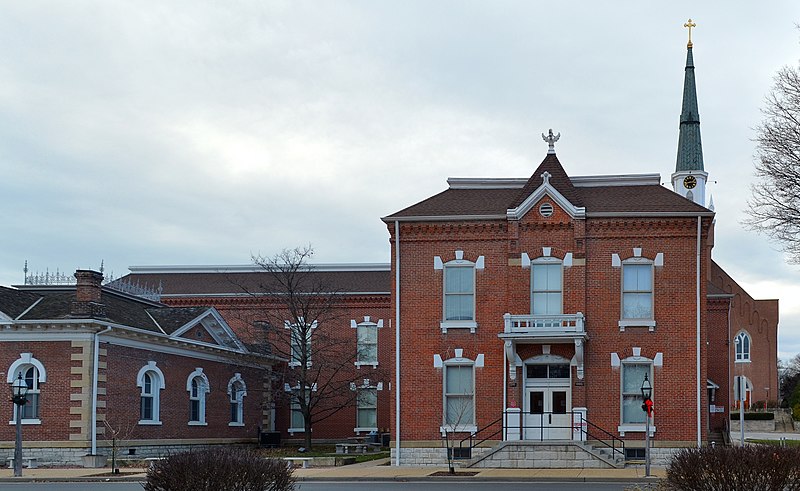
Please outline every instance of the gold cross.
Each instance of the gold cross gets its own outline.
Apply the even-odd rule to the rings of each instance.
[[[696,27],[696,23],[692,22],[692,19],[688,19],[688,22],[684,24],[684,27],[688,28],[688,31],[689,35],[687,47],[692,48],[691,33],[692,28]]]

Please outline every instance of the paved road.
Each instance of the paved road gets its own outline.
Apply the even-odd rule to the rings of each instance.
[[[616,483],[604,482],[600,483],[582,482],[567,483],[549,482],[538,483],[508,482],[495,482],[486,480],[477,482],[453,482],[431,481],[407,482],[327,482],[319,481],[298,483],[296,491],[422,491],[426,490],[441,491],[477,491],[487,489],[498,489],[505,491],[579,491],[589,489],[596,491],[621,491],[633,486],[633,483]],[[141,485],[137,483],[0,483],[0,490],[5,491],[142,491]],[[640,485],[639,489],[649,489]]]

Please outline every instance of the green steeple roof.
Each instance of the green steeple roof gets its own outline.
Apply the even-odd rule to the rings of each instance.
[[[676,167],[676,172],[695,170],[704,171],[700,128],[695,79],[691,42],[687,48],[687,59],[686,63],[682,106]]]

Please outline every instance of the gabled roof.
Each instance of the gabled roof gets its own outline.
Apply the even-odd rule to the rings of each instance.
[[[543,181],[542,175],[546,172],[550,174],[549,183],[563,196],[573,205],[578,207],[583,206],[582,198],[572,183],[559,161],[555,153],[547,155],[520,192],[507,208],[516,208],[521,204],[535,191],[542,185]]]
[[[162,304],[123,293],[107,287],[102,287],[100,303],[104,308],[102,317],[93,317],[94,321],[123,330],[130,329],[177,338],[191,327],[201,324],[213,339],[210,343],[226,349],[230,349],[247,352],[245,347],[215,309],[208,306],[184,307],[169,307]],[[31,292],[20,289],[0,287],[0,311],[11,320],[3,320],[4,324],[20,324],[56,322],[63,323],[77,318],[71,314],[73,304],[76,298],[75,285],[69,286],[41,286],[31,287]],[[208,346],[210,341],[204,340],[201,344]],[[78,319],[83,323],[88,319],[82,317]],[[186,341],[198,343],[191,339]]]

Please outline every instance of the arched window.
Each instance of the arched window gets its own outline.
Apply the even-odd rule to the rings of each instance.
[[[735,336],[735,362],[745,362],[751,360],[750,354],[751,340],[749,334],[743,331]]]
[[[210,389],[210,385],[206,376],[203,372],[202,368],[198,368],[191,373],[187,380],[187,390],[189,393],[189,425],[206,425],[206,396]]]
[[[230,419],[229,426],[243,426],[243,402],[244,398],[247,394],[246,389],[246,385],[242,379],[240,373],[236,373],[234,377],[229,382],[227,392],[229,396],[230,406]]]
[[[160,390],[164,389],[164,376],[154,361],[149,361],[148,364],[141,368],[137,376],[137,386],[141,388],[140,397],[140,425],[146,425],[161,424],[160,417]]]
[[[41,424],[39,411],[40,407],[40,384],[46,382],[46,372],[43,364],[29,353],[22,353],[19,359],[15,360],[9,368],[7,376],[7,382],[11,384],[21,375],[27,386],[28,390],[26,398],[27,400],[26,404],[22,406],[22,424]],[[12,417],[12,422],[16,422],[16,406],[14,406],[14,411]]]

